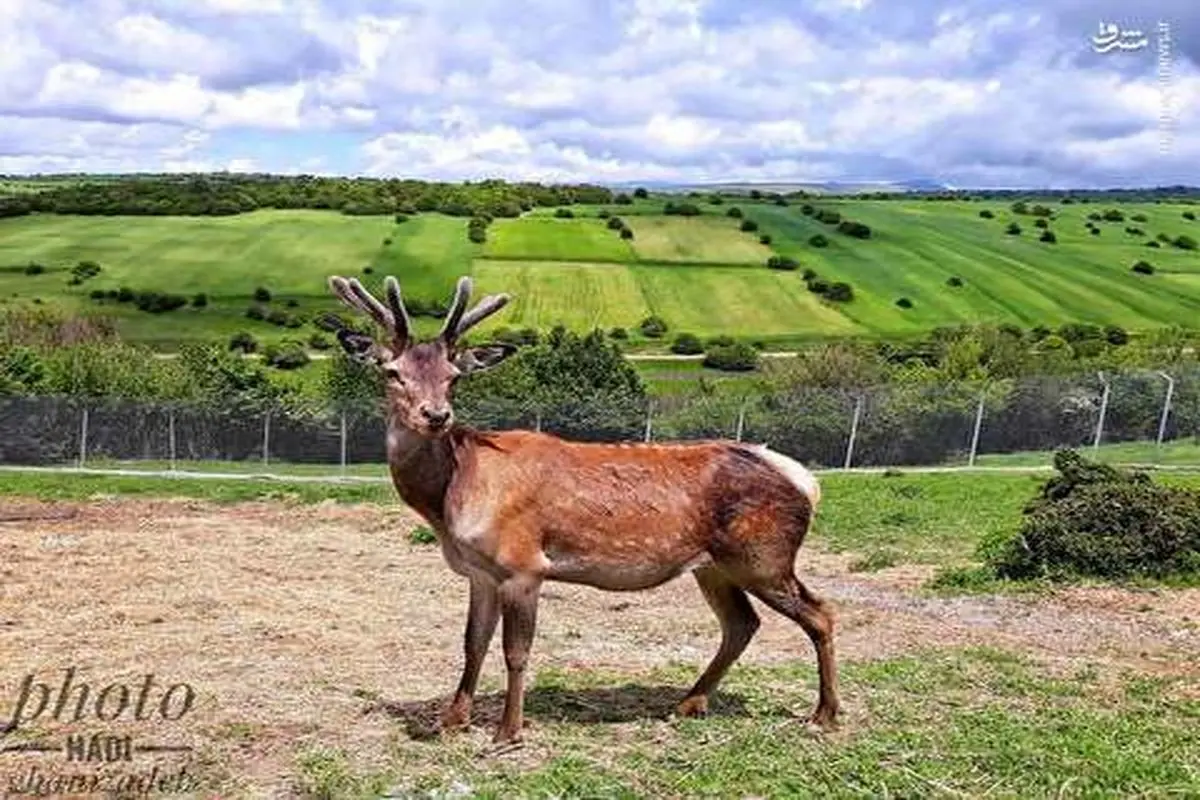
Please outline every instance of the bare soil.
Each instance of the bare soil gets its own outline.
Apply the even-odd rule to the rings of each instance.
[[[0,746],[42,738],[58,744],[68,732],[128,732],[136,740],[191,745],[198,771],[234,782],[253,796],[288,796],[298,753],[311,744],[344,747],[384,760],[392,739],[409,735],[430,719],[457,680],[466,603],[466,583],[443,564],[438,547],[409,545],[405,533],[419,521],[406,510],[332,504],[302,506],[262,502],[220,507],[199,500],[113,500],[78,503],[0,502],[0,727],[13,717],[27,675],[57,691],[69,666],[96,696],[107,684],[125,683],[134,694],[148,672],[155,676],[152,703],[172,684],[187,683],[196,701],[182,719],[131,721],[132,708],[110,724],[91,717],[71,726],[50,720],[55,694],[42,714],[0,739]],[[1200,674],[1200,590],[1069,589],[1039,597],[930,597],[918,591],[929,570],[902,566],[869,574],[849,573],[853,554],[827,555],[809,544],[800,553],[797,572],[812,589],[835,604],[838,612],[838,656],[843,661],[883,658],[941,646],[986,645],[1024,651],[1053,666]],[[532,668],[621,670],[631,675],[671,663],[691,663],[699,670],[716,650],[718,626],[691,579],[684,578],[649,592],[620,594],[561,584],[545,586]],[[759,606],[764,625],[740,663],[813,662],[812,648],[796,625]],[[61,754],[0,753],[0,780],[32,764],[63,764]],[[485,668],[485,690],[499,686],[504,669],[497,636]],[[669,708],[679,697],[651,697],[652,713]],[[164,765],[178,764],[177,753],[155,757]],[[36,691],[25,707],[28,719],[38,698]],[[527,738],[539,735],[534,717]]]

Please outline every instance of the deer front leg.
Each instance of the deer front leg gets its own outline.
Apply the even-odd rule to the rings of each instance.
[[[524,673],[535,630],[541,578],[516,574],[499,586],[499,596],[503,619],[503,643],[507,672],[507,688],[502,719],[493,741],[498,744],[520,742],[522,735],[523,717]]]
[[[480,672],[499,617],[499,601],[496,585],[482,578],[474,577],[470,581],[470,595],[468,616],[464,639],[464,669],[453,699],[441,716],[441,726],[443,730],[450,730],[470,725],[471,710]]]

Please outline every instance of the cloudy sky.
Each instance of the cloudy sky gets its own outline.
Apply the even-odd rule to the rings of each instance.
[[[1200,183],[1200,2],[1193,0],[574,0],[0,0],[0,173],[222,170],[387,175],[459,180],[487,177],[546,180],[713,182],[931,179],[957,186],[1095,186]],[[1096,52],[1101,22],[1144,33],[1145,46]]]

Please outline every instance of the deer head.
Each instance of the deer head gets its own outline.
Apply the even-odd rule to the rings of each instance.
[[[438,335],[432,341],[418,342],[414,340],[411,322],[404,306],[398,281],[390,276],[385,279],[386,306],[368,292],[358,280],[334,276],[329,279],[330,290],[347,306],[372,318],[385,332],[388,338],[382,341],[350,329],[335,316],[329,314],[324,320],[324,326],[335,332],[341,346],[352,359],[378,367],[385,377],[386,399],[392,418],[408,429],[427,437],[439,437],[449,430],[453,421],[452,395],[455,383],[461,376],[493,367],[516,351],[514,345],[495,343],[461,347],[458,340],[465,332],[502,308],[510,300],[507,294],[486,296],[470,311],[466,310],[472,290],[471,279],[464,276],[458,280],[453,301]]]

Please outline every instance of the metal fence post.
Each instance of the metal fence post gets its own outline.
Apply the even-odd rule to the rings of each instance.
[[[1103,390],[1093,445],[1093,451],[1098,450],[1101,442],[1106,413],[1110,394],[1111,386],[1107,378],[1103,372],[1098,372],[1099,378],[1103,385]]]
[[[340,414],[340,472],[343,477],[345,476],[347,461],[347,436],[346,415],[344,411]]]
[[[80,443],[78,461],[78,467],[83,468],[86,462],[89,411],[85,402],[82,409],[80,435]]]
[[[269,464],[269,451],[270,429],[270,418],[271,414],[269,410],[264,414],[263,440],[262,449],[262,460],[265,467]]]
[[[974,426],[971,443],[968,466],[974,467],[976,459],[984,410],[986,393],[981,393],[979,400]]]
[[[844,469],[850,469],[852,462],[853,454],[863,403],[863,396],[859,395],[855,405],[844,463]]]
[[[169,450],[169,468],[172,472],[176,470],[176,454],[177,456],[176,441],[175,410],[173,407],[169,409],[168,416]]]
[[[652,438],[653,410],[653,403],[648,401],[644,435],[644,442],[650,442]]]
[[[1163,443],[1171,407],[1175,382],[1171,376],[1164,372],[1157,373],[1168,382],[1164,404],[1161,414],[1157,437],[1157,446],[1161,447]]]
[[[745,405],[744,403],[740,406],[737,421],[735,439],[737,442],[741,442],[743,437],[745,417]]]

